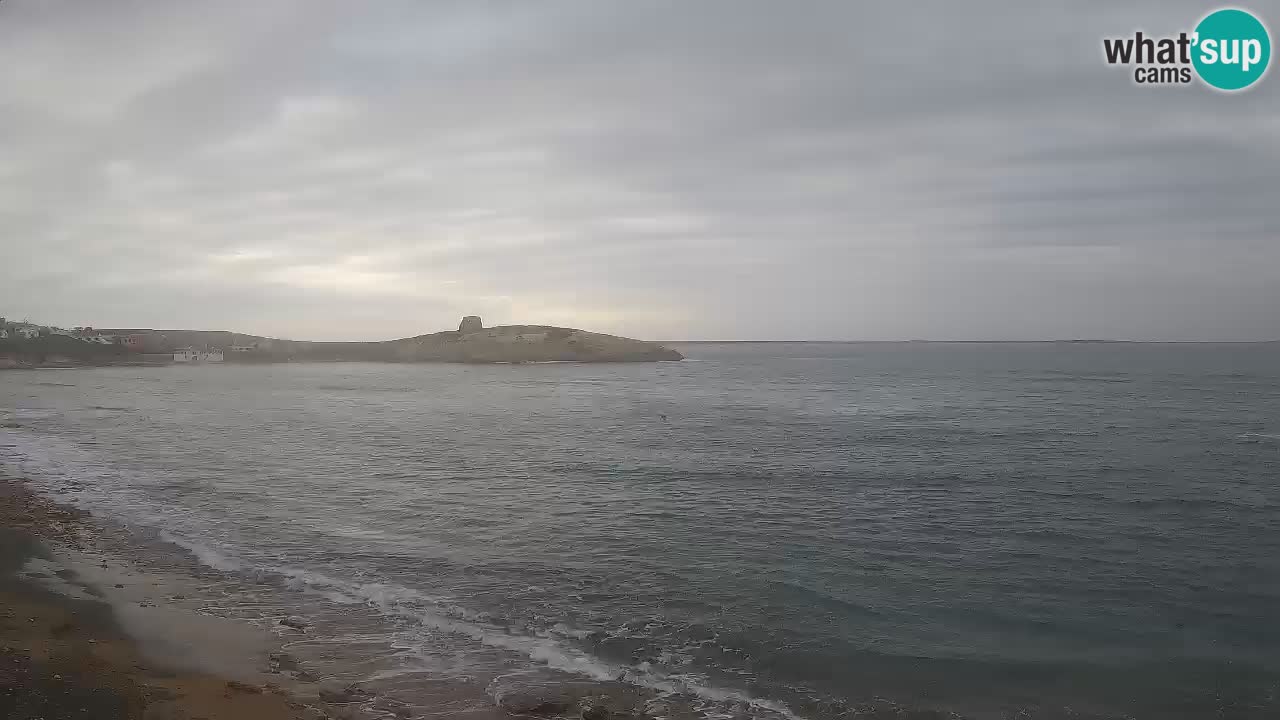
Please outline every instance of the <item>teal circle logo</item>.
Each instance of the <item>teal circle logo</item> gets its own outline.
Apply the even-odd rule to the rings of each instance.
[[[1204,17],[1195,28],[1193,64],[1200,78],[1209,85],[1220,90],[1231,91],[1244,89],[1255,83],[1265,74],[1270,61],[1271,43],[1267,29],[1258,18],[1244,10],[1229,8],[1215,11]]]

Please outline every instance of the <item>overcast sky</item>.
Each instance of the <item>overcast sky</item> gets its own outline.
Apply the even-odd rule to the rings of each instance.
[[[658,339],[1018,339],[1085,337],[1194,340],[1280,338],[1280,79],[1275,69],[1249,92],[1226,95],[1201,86],[1135,87],[1130,71],[1102,63],[1102,37],[1187,30],[1216,3],[972,3],[555,1],[433,2],[0,0],[0,316],[66,325],[223,329],[303,339],[385,339],[454,327],[462,314],[482,314],[487,324],[542,322]],[[1280,1],[1248,3],[1277,33]]]

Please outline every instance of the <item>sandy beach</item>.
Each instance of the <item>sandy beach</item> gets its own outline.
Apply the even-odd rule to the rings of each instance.
[[[365,699],[358,690],[322,686],[278,647],[270,633],[236,620],[209,616],[165,599],[165,581],[117,557],[103,556],[95,547],[90,519],[80,511],[57,506],[27,489],[19,479],[0,476],[0,717],[13,719],[118,718],[236,720],[306,719],[395,716],[394,707],[372,715],[349,706]]]

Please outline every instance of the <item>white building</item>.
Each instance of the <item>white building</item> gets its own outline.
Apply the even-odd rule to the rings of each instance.
[[[90,344],[112,345],[117,344],[117,336],[113,335],[100,333],[89,326],[83,327],[75,327],[71,331],[67,331],[57,334],[66,334],[74,338]]]
[[[197,350],[189,347],[175,350],[173,357],[174,363],[222,363],[224,360],[224,353],[220,350]]]

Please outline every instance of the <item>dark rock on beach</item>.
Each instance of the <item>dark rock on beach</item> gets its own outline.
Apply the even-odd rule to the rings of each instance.
[[[254,694],[261,694],[264,689],[258,686],[236,680],[230,680],[225,682],[226,692],[236,692]]]
[[[585,681],[566,676],[563,681],[523,681],[506,678],[494,682],[488,689],[497,706],[508,715],[528,717],[548,717],[555,716],[588,720],[643,720],[653,715],[647,711],[646,704],[655,699],[653,691],[624,683]]]
[[[411,707],[403,702],[384,697],[379,697],[373,704],[372,709],[388,713],[397,718],[405,718],[412,717],[413,711]]]
[[[290,616],[279,620],[279,624],[300,631],[304,631],[308,628],[308,623],[305,619],[295,616]]]
[[[278,671],[294,671],[299,670],[299,663],[295,658],[287,653],[281,652],[273,652],[269,654],[269,662],[272,669]]]
[[[569,687],[557,685],[532,685],[515,687],[495,693],[495,700],[498,706],[510,715],[535,715],[546,716],[563,714],[575,706],[579,695]]]
[[[334,704],[344,704],[364,701],[372,697],[369,692],[355,685],[342,686],[331,683],[327,683],[319,688],[318,695],[323,702]]]
[[[608,720],[612,714],[608,706],[606,699],[602,697],[591,697],[580,700],[580,715],[583,720]]]
[[[563,682],[505,682],[489,688],[496,705],[509,715],[546,717],[551,716],[580,717],[584,720],[608,720],[612,718],[637,718],[645,714],[640,712],[648,693],[636,687],[567,680]]]

